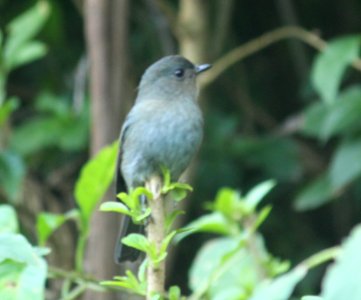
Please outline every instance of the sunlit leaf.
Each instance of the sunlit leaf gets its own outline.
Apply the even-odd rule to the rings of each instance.
[[[327,271],[322,284],[322,291],[321,296],[323,300],[338,300],[342,299],[353,300],[357,300],[361,299],[361,287],[360,283],[361,273],[361,257],[360,253],[361,245],[361,225],[360,225],[353,229],[347,240],[343,243],[341,252],[333,265]]]
[[[168,295],[169,300],[180,300],[181,298],[181,291],[179,287],[177,286],[171,286],[169,290]]]
[[[134,223],[138,224],[145,220],[146,219],[151,215],[151,208],[149,207],[147,208],[146,209],[141,211],[143,213],[137,214],[138,215],[132,217]]]
[[[112,201],[108,201],[101,204],[100,209],[102,211],[110,211],[124,214],[129,215],[131,215],[129,210],[127,206],[119,202]]]
[[[268,180],[257,185],[248,192],[244,198],[247,204],[254,209],[266,195],[275,185],[276,184],[274,180]]]
[[[39,245],[43,246],[46,242],[52,233],[56,230],[66,221],[70,219],[75,218],[77,217],[79,212],[78,211],[74,209],[65,214],[57,214],[45,212],[41,212],[37,217],[37,221],[36,226],[39,243]]]
[[[225,216],[229,218],[233,218],[234,214],[239,214],[238,209],[239,211],[239,205],[241,201],[239,192],[230,188],[223,188],[218,191],[216,197],[214,206],[214,210],[221,212]]]
[[[150,246],[149,242],[145,236],[140,234],[132,233],[122,239],[122,243],[128,246],[139,250],[147,253],[148,251],[149,253]]]
[[[47,270],[46,264],[43,258],[39,256],[36,252],[24,237],[18,234],[6,234],[0,234],[0,299],[14,299],[25,300],[29,299],[40,300],[44,299],[45,282]]]
[[[262,225],[265,220],[266,220],[270,213],[272,209],[273,208],[269,205],[268,205],[264,207],[263,207],[257,215],[257,219],[255,221],[253,225],[252,230],[255,231],[259,228],[258,227]]]
[[[228,235],[233,234],[237,232],[237,228],[234,228],[230,222],[219,212],[215,212],[213,213],[202,216],[196,220],[186,225],[184,229],[189,229],[177,235],[176,240],[179,241],[187,236],[196,232],[206,232],[219,234]]]
[[[206,289],[209,299],[229,299],[220,297],[225,295],[225,292],[229,297],[228,290],[233,295],[237,294],[239,299],[248,299],[245,297],[249,296],[249,288],[255,285],[260,279],[257,272],[256,262],[248,252],[243,248],[239,248],[239,241],[235,238],[220,238],[212,240],[205,244],[198,253],[191,267],[189,276],[190,280],[189,287],[196,293]],[[265,249],[258,249],[262,254]]]
[[[267,280],[262,283],[258,285],[255,291],[250,300],[288,300],[290,297],[297,283],[298,283],[304,278],[307,273],[307,269],[302,267],[296,267],[296,268],[287,273],[280,276],[275,279],[271,280]]]
[[[19,229],[18,227],[18,223],[17,216],[15,210],[12,206],[4,204],[0,206],[0,233],[17,233]]]
[[[101,282],[101,285],[112,287],[116,287],[125,289],[129,292],[135,293],[139,295],[144,296],[146,295],[146,285],[144,281],[139,281],[135,276],[130,270],[126,270],[126,276],[115,276],[113,281],[105,281]]]
[[[118,148],[118,143],[114,142],[113,144],[103,148],[97,155],[83,166],[80,176],[76,183],[75,190],[75,198],[78,205],[79,205],[83,222],[87,223],[100,200],[108,188],[114,176],[115,165]]]

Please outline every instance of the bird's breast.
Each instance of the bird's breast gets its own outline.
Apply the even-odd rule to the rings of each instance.
[[[122,168],[135,183],[137,185],[143,183],[152,175],[159,172],[161,166],[168,168],[174,180],[178,179],[188,165],[198,149],[202,139],[203,131],[203,124],[202,115],[197,104],[190,101],[189,102],[169,103],[163,106],[161,103],[155,103],[143,108],[138,109],[142,112],[137,115],[143,115],[141,119],[136,120],[129,130],[123,150],[123,164]],[[154,107],[158,105],[157,109]]]

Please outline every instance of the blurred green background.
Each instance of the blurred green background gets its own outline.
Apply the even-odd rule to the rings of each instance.
[[[213,199],[218,189],[225,186],[244,191],[264,180],[273,179],[278,183],[265,202],[273,207],[271,215],[261,229],[270,252],[295,264],[316,251],[339,243],[360,220],[361,202],[361,98],[359,49],[361,21],[360,16],[361,4],[360,0],[304,1],[278,0],[271,1],[193,0],[174,1],[168,0],[104,1],[104,10],[99,14],[103,25],[100,35],[92,26],[99,21],[87,1],[59,1],[0,0],[0,25],[3,47],[8,43],[12,20],[37,3],[48,4],[43,17],[29,19],[29,26],[22,29],[24,34],[38,26],[31,38],[38,43],[37,50],[26,50],[24,63],[7,68],[11,55],[3,49],[0,64],[1,101],[0,105],[0,201],[15,205],[20,215],[21,229],[31,240],[35,240],[34,221],[39,211],[64,212],[74,207],[73,193],[74,183],[84,162],[102,146],[116,139],[125,114],[128,110],[136,93],[136,86],[144,69],[160,57],[173,53],[180,53],[197,63],[212,62],[215,68],[224,65],[225,69],[212,82],[205,74],[201,98],[205,119],[205,135],[203,145],[189,175],[194,189],[188,204],[186,222],[204,214],[204,203]],[[174,255],[169,283],[176,282],[187,290],[187,271],[198,249],[212,235],[194,235],[184,241]],[[58,265],[71,268],[75,236],[74,226],[69,224],[51,241],[53,250],[52,259]],[[315,269],[299,287],[300,294],[315,293],[319,290],[321,269]],[[254,40],[253,48],[228,67],[222,59],[233,49],[247,45]],[[98,244],[108,244],[111,237],[97,236]],[[93,78],[95,73],[100,75],[108,74],[103,83]],[[96,114],[103,104],[110,109],[104,114]],[[109,93],[107,84],[120,88]],[[103,56],[97,56],[98,51],[104,51]],[[280,35],[278,28],[285,29]]]

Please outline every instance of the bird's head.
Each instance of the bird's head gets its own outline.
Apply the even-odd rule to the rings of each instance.
[[[207,70],[212,66],[208,64],[195,65],[185,58],[178,55],[173,55],[162,58],[150,66],[143,75],[139,87],[139,91],[138,98],[142,99],[159,98],[170,100],[182,97],[190,98],[195,100],[197,94],[196,79],[197,75]]]

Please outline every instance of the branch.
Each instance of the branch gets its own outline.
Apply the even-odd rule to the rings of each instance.
[[[290,38],[294,38],[299,40],[314,48],[319,51],[323,51],[327,47],[327,43],[316,34],[299,27],[289,26],[286,27],[282,27],[266,33],[234,49],[214,63],[213,68],[206,72],[200,80],[200,85],[202,89],[211,83],[227,69],[239,61],[279,41]],[[357,59],[351,65],[356,69],[361,71],[361,59]]]
[[[165,220],[164,201],[162,193],[161,195],[162,180],[158,177],[153,177],[146,183],[146,187],[153,195],[153,199],[149,200],[148,204],[151,209],[151,216],[149,222],[147,226],[147,232],[148,240],[155,245],[157,251],[159,254],[161,247],[162,243],[165,237],[165,228],[164,224]],[[157,264],[153,263],[150,257],[148,257],[148,264],[147,277],[148,281],[147,290],[147,300],[152,300],[152,294],[155,293],[164,294],[165,274],[165,261],[164,259]]]
[[[67,271],[59,268],[50,266],[49,269],[49,277],[52,278],[59,278],[66,279],[72,282],[76,282],[82,285],[86,285],[89,288],[98,291],[102,291],[111,290],[99,284],[99,281],[90,276],[86,274],[82,274],[75,272],[71,271]]]

